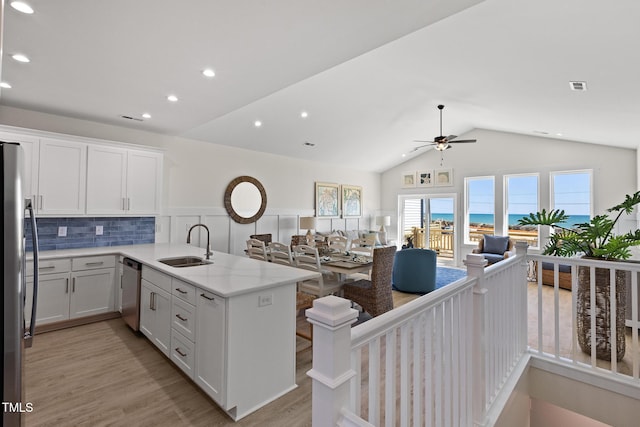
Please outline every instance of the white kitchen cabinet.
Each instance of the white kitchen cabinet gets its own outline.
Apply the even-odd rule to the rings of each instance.
[[[135,150],[129,150],[127,162],[127,213],[139,215],[146,214],[155,214],[159,213],[162,188],[162,175],[163,155],[160,153]]]
[[[127,151],[121,148],[105,146],[89,146],[88,151],[87,176],[87,214],[123,214],[126,210],[126,175]]]
[[[197,295],[196,338],[195,382],[211,397],[224,408],[226,404],[225,376],[226,334],[226,308],[225,299],[208,292],[199,290]]]
[[[23,155],[24,163],[22,179],[22,184],[23,196],[34,200],[38,192],[37,183],[38,185],[38,167],[39,139],[33,136],[4,132],[0,132],[0,141],[11,142],[19,142],[23,150]]]
[[[69,311],[69,318],[75,318],[111,312],[115,310],[114,273],[114,268],[101,269],[82,271],[73,271],[71,277],[71,295]]]
[[[167,356],[170,357],[171,331],[171,295],[167,292],[144,278],[143,277],[141,285],[140,320],[140,331]]]
[[[87,173],[87,214],[124,214],[147,215],[157,214],[160,209],[161,181],[162,177],[162,154],[107,146],[90,146],[88,150]]]
[[[39,264],[39,283],[38,298],[36,310],[36,326],[56,322],[85,317],[97,314],[112,312],[115,310],[115,256],[94,256],[90,257],[65,258],[49,260],[41,260]],[[25,313],[25,318],[30,325],[31,310],[33,294],[33,277],[32,264],[28,262]]]
[[[36,325],[46,324],[66,320],[69,318],[69,310],[70,300],[69,296],[70,284],[69,272],[65,273],[43,274],[39,275],[38,303],[36,309]],[[30,325],[33,294],[33,276],[28,276],[27,281],[25,312],[26,326]]]
[[[85,214],[86,180],[86,144],[68,141],[41,138],[39,146],[39,165],[37,205],[39,214],[53,214],[57,215],[76,214]]]

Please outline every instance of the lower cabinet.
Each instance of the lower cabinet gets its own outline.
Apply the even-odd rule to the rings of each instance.
[[[167,292],[154,284],[143,278],[141,282],[140,321],[140,331],[169,358],[170,353],[169,350],[171,343],[171,295]]]
[[[38,297],[36,311],[36,326],[115,311],[115,256],[98,256],[96,257],[83,257],[48,260],[41,260],[39,264],[39,280]],[[33,272],[28,269],[26,280],[27,284],[26,293],[25,314],[26,324],[30,324],[32,302],[33,298]]]
[[[226,403],[225,398],[226,394],[224,388],[226,380],[225,375],[226,331],[225,299],[199,289],[197,293],[196,318],[196,339],[195,382],[220,405],[225,407]]]

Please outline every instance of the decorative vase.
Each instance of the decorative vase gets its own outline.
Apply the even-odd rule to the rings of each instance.
[[[615,296],[616,300],[616,314],[612,316],[610,304],[610,270],[605,268],[595,268],[595,312],[596,358],[611,361],[611,324],[615,321],[616,339],[616,357],[619,362],[624,357],[625,351],[625,320],[626,298],[626,284],[630,279],[630,273],[626,271],[616,270],[615,274],[616,286]],[[578,270],[577,311],[576,327],[579,346],[584,353],[591,354],[591,310],[590,287],[590,268],[581,266]]]

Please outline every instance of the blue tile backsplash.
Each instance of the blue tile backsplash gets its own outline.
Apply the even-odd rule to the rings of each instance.
[[[36,219],[38,231],[39,247],[40,251],[67,249],[140,244],[155,242],[155,217],[92,217],[70,218],[54,218],[44,217]],[[32,251],[31,234],[31,227],[29,222],[25,221],[27,251]],[[67,237],[58,237],[58,229],[61,225],[67,227]],[[99,224],[103,226],[103,235],[96,235],[96,228]]]

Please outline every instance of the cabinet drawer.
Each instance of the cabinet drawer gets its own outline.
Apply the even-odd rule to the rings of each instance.
[[[175,330],[172,330],[171,339],[171,360],[187,374],[189,378],[194,379],[195,344]]]
[[[143,265],[142,270],[142,278],[154,284],[166,292],[171,293],[172,286],[171,285],[172,277],[151,268],[149,268]]]
[[[97,256],[87,257],[73,258],[71,265],[73,271],[79,271],[96,269],[105,268],[111,268],[115,267],[115,256],[111,255],[106,256]]]
[[[172,328],[178,331],[190,340],[195,341],[195,326],[196,322],[195,311],[195,307],[179,299],[174,296],[172,304]]]
[[[58,273],[69,272],[71,269],[71,260],[67,258],[68,259],[59,259],[43,260],[39,260],[39,275]],[[29,276],[33,276],[33,263],[30,261],[27,262],[26,275]]]
[[[196,289],[194,286],[174,278],[172,281],[172,294],[189,303],[189,304],[196,305]]]

